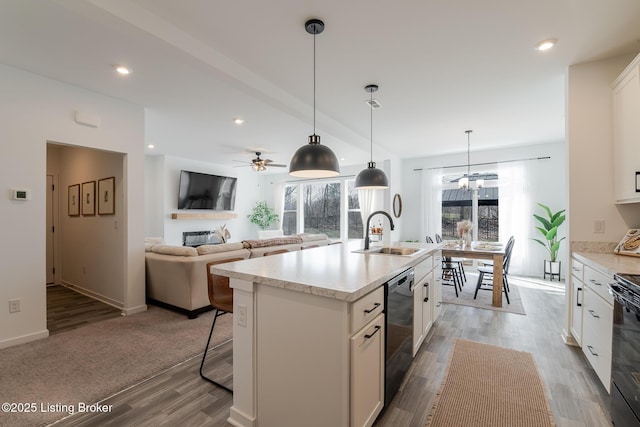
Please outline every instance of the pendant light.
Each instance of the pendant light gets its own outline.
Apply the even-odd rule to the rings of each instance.
[[[340,174],[338,159],[331,149],[325,146],[320,144],[320,136],[315,134],[316,128],[316,51],[316,35],[322,33],[324,29],[324,23],[318,19],[312,19],[304,23],[307,33],[312,34],[314,42],[313,67],[313,103],[314,113],[313,118],[314,134],[310,135],[308,144],[301,147],[296,151],[290,161],[289,174],[294,177],[313,178],[324,178],[336,176]]]
[[[467,174],[458,181],[458,187],[463,190],[467,190],[470,189],[470,180],[469,182],[470,176],[470,133],[472,133],[472,130],[468,130],[464,132],[467,134],[468,143],[467,158]]]
[[[383,170],[376,168],[376,164],[373,160],[372,152],[373,140],[373,133],[372,129],[373,119],[372,117],[373,113],[373,92],[378,91],[378,86],[373,84],[365,86],[365,91],[370,92],[370,100],[369,104],[371,112],[371,117],[370,124],[371,122],[370,137],[371,138],[370,149],[371,156],[367,169],[362,170],[357,176],[355,180],[355,189],[387,189],[389,186],[388,178]]]

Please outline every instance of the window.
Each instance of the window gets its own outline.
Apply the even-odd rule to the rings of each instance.
[[[340,201],[341,187],[339,182],[331,183],[308,183],[302,185],[303,197],[303,224],[305,233],[324,233],[330,238],[340,238]]]
[[[499,241],[499,235],[498,221],[499,217],[499,194],[497,184],[498,175],[494,173],[484,173],[482,174],[472,174],[470,181],[473,189],[476,179],[484,179],[485,184],[482,188],[473,190],[462,190],[458,188],[459,175],[455,176],[444,176],[443,181],[442,206],[442,239],[458,239],[457,230],[457,222],[469,218],[474,224],[474,228],[477,232],[477,239],[483,241]]]
[[[347,212],[348,218],[348,238],[354,238],[358,239],[364,236],[362,219],[357,190],[354,188],[355,184],[355,180],[350,180],[347,182],[348,192]]]
[[[282,224],[283,235],[292,235],[297,233],[297,218],[298,196],[298,185],[288,185],[284,187],[284,202]]]
[[[291,235],[302,232],[309,233],[322,233],[333,239],[363,238],[363,227],[357,191],[354,187],[354,179],[343,179],[338,180],[294,183],[284,186],[284,202],[282,218],[282,226],[284,235]]]

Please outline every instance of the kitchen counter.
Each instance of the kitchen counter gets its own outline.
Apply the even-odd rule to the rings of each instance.
[[[584,264],[599,270],[605,270],[602,272],[612,275],[618,273],[640,275],[640,257],[634,257],[607,253],[573,252],[573,257]]]
[[[385,350],[387,331],[384,284],[408,268],[416,266],[416,279],[422,277],[418,291],[411,294],[408,310],[425,309],[424,292],[433,291],[441,284],[439,274],[431,272],[440,262],[440,244],[392,243],[384,246],[421,249],[413,255],[392,255],[352,252],[363,248],[362,239],[349,242],[218,265],[212,268],[213,273],[229,277],[234,292],[233,347],[233,401],[228,422],[234,426],[291,427],[370,427],[384,406],[385,386]],[[414,337],[410,334],[406,338],[411,350]],[[403,331],[394,329],[393,336],[399,337]],[[433,297],[426,306],[430,307],[438,298]],[[425,322],[428,327],[433,320],[429,317]],[[382,247],[372,244],[371,249]]]
[[[441,246],[438,244],[426,244],[399,242],[383,245],[387,247],[396,247],[417,248],[422,250],[410,256],[355,253],[353,251],[363,248],[363,240],[350,240],[349,242],[282,254],[274,256],[257,258],[214,266],[212,271],[216,274],[260,284],[352,302],[367,294],[404,270],[418,264]],[[381,245],[371,245],[371,249],[383,246]]]

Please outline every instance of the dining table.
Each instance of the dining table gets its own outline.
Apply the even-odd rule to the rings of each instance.
[[[493,260],[493,278],[492,301],[492,306],[498,307],[502,307],[502,300],[503,262],[505,254],[505,245],[494,243],[473,242],[469,245],[443,242],[441,248],[443,257],[458,258],[481,259],[486,259]]]

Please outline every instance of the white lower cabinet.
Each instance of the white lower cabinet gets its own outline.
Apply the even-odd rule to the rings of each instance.
[[[433,280],[434,286],[432,286],[430,290],[431,296],[430,295],[431,309],[434,323],[439,316],[442,310],[442,259],[441,252],[437,252],[434,256]]]
[[[441,258],[439,250],[434,255],[429,257],[415,267],[414,304],[413,356],[415,356],[440,312],[441,306]]]
[[[380,314],[377,318],[365,326],[352,337],[350,345],[351,351],[351,426],[371,426],[382,409],[384,403],[385,359],[384,354],[385,350],[384,329],[384,315]]]
[[[581,346],[582,344],[583,316],[584,290],[583,272],[584,268],[583,264],[576,260],[572,259],[570,282],[570,293],[569,297],[570,303],[570,331],[576,342]]]
[[[612,349],[613,306],[603,299],[587,285],[584,291],[582,349],[594,370],[598,376],[608,392],[610,392]]]

